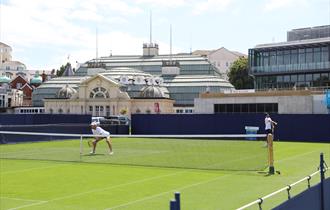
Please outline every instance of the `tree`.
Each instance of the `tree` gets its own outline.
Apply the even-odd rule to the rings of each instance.
[[[61,69],[56,71],[56,76],[60,77],[61,76],[62,76],[64,72],[68,65],[72,65],[68,62],[66,65],[63,65],[59,68]]]
[[[241,57],[233,63],[230,67],[229,75],[228,73],[230,83],[237,89],[253,89],[254,87],[254,80],[252,76],[248,74],[248,59],[244,57]]]

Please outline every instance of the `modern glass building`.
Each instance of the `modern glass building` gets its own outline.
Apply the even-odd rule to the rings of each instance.
[[[308,39],[268,44],[257,45],[254,49],[249,49],[249,73],[255,77],[255,89],[287,88],[302,87],[311,87],[330,86],[330,33],[329,36],[316,39]]]
[[[330,25],[323,25],[325,26],[320,26],[304,28],[294,29],[290,31],[287,32],[287,41],[295,41],[300,40],[313,39],[329,37],[330,31]]]

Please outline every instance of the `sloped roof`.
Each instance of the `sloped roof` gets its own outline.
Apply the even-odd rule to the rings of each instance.
[[[191,53],[194,55],[205,55],[206,56],[210,54],[213,50],[196,50]]]
[[[72,68],[70,63],[67,64],[69,65],[67,65],[63,74],[63,76],[73,76],[74,74],[74,72]]]
[[[0,42],[0,47],[10,47],[8,48],[12,49],[10,46],[2,42]]]
[[[233,53],[241,57],[247,57],[249,56],[245,54],[237,51],[230,51]]]

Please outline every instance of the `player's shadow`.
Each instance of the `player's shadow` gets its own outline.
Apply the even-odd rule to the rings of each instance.
[[[106,154],[84,154],[81,156],[104,156]]]
[[[282,173],[280,171],[276,171],[276,173],[272,174],[268,172],[264,171],[259,171],[258,174],[264,175],[266,177],[274,175],[279,175]]]

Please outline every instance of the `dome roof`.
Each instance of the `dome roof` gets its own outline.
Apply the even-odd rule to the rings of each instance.
[[[70,98],[75,94],[78,92],[67,84],[57,92],[58,99],[59,98]]]
[[[165,96],[163,92],[159,87],[155,86],[147,86],[149,87],[145,87],[142,91],[140,95],[140,97],[145,98],[164,98]]]
[[[41,84],[42,82],[43,81],[41,76],[40,76],[38,72],[36,72],[35,76],[31,79],[30,83],[33,84]]]
[[[4,75],[2,76],[0,76],[0,83],[10,83],[11,81],[12,80],[8,77]]]

